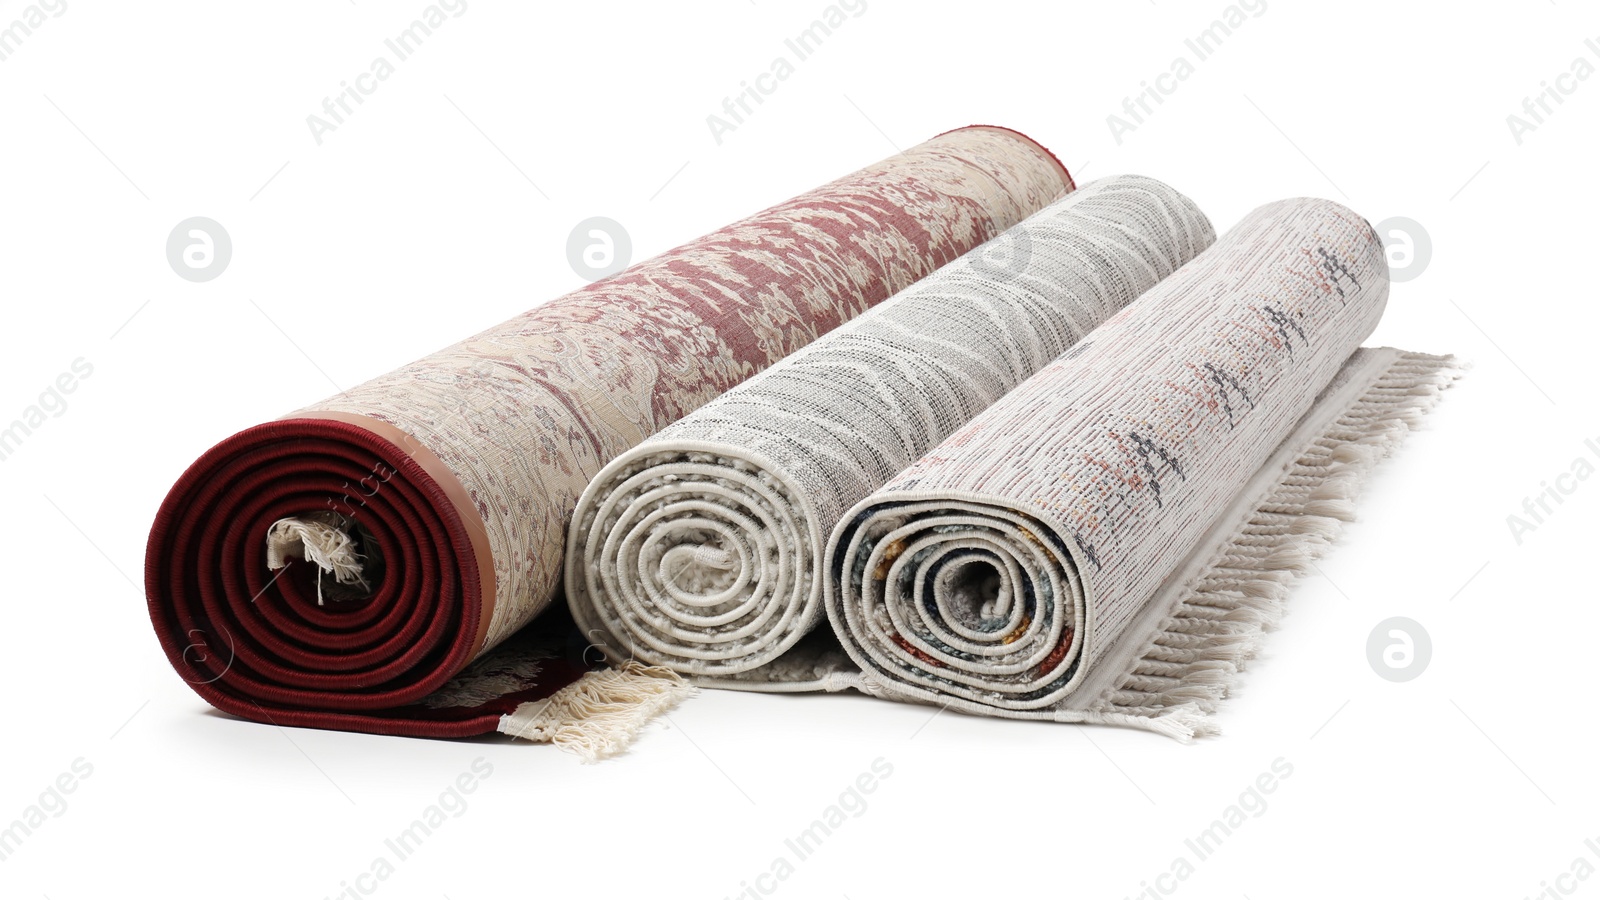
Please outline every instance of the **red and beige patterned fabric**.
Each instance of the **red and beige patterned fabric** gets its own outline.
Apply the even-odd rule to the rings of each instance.
[[[401,734],[462,735],[503,729],[559,741],[568,722],[553,711],[535,719],[510,715],[536,700],[553,699],[539,709],[584,711],[627,694],[625,670],[594,675],[530,638],[504,643],[546,608],[557,588],[567,518],[582,488],[611,458],[745,379],[1041,209],[1074,186],[1065,169],[1042,147],[1008,128],[977,126],[953,131],[543,306],[358,387],[227,439],[205,454],[179,479],[156,516],[145,562],[150,615],[170,662],[202,697],[227,713],[284,724]],[[670,703],[670,680],[641,677],[639,690]]]

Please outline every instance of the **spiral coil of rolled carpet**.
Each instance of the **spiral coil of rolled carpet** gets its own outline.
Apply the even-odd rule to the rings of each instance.
[[[281,724],[398,734],[453,736],[501,730],[598,754],[614,750],[649,712],[683,695],[682,684],[636,665],[590,673],[523,628],[548,605],[557,588],[567,515],[583,486],[612,457],[741,381],[1025,218],[1072,188],[1072,179],[1048,151],[1008,128],[976,126],[951,132],[631,268],[338,395],[228,438],[203,455],[178,480],[155,517],[145,558],[150,617],[170,663],[207,702],[236,716]]]

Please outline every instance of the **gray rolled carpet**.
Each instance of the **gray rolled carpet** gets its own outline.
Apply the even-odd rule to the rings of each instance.
[[[1305,568],[1351,514],[1352,489],[1455,375],[1449,358],[1357,347],[1380,321],[1390,284],[1381,241],[1362,217],[1330,201],[1297,199],[1260,207],[1208,250],[848,511],[829,540],[828,615],[862,677],[891,694],[997,716],[1135,724],[1185,738],[1214,727],[1208,717],[1281,609],[1288,582]]]
[[[1126,176],[1087,184],[982,246],[617,457],[591,483],[578,502],[566,558],[566,590],[573,615],[588,636],[616,659],[636,659],[695,675],[734,675],[771,663],[824,621],[822,560],[828,534],[849,508],[1187,262],[1215,239],[1210,223],[1186,197],[1153,179]]]

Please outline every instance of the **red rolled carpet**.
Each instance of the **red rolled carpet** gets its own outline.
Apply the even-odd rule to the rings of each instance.
[[[560,628],[524,628],[548,606],[558,587],[566,522],[583,487],[611,458],[748,377],[1030,215],[1073,187],[1070,176],[1046,149],[1010,129],[977,125],[946,134],[580,290],[346,392],[229,438],[206,453],[178,479],[155,518],[146,553],[146,586],[151,619],[170,663],[206,701],[233,715],[281,724],[395,734],[458,736],[502,730],[600,755],[620,747],[645,714],[682,694],[673,678],[635,666],[594,672],[562,652]]]

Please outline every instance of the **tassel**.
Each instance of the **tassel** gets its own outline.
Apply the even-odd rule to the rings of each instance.
[[[513,713],[503,716],[497,730],[511,736],[537,742],[550,742],[591,762],[623,752],[644,725],[695,692],[695,688],[670,669],[628,660],[617,668],[592,671],[547,699],[521,704]]]
[[[1373,466],[1392,449],[1463,372],[1455,358],[1401,353],[1303,455],[1213,558],[1209,570],[1198,576],[1119,683],[1105,692],[1087,713],[1060,712],[1061,720],[1130,725],[1156,731],[1185,742],[1218,730],[1211,718],[1219,700],[1232,692],[1237,674],[1255,654],[1263,633],[1276,625],[1283,612],[1289,581],[1304,574],[1338,536],[1342,523],[1354,518],[1353,500]],[[1288,527],[1274,532],[1252,533],[1251,523],[1272,517],[1284,519]]]

